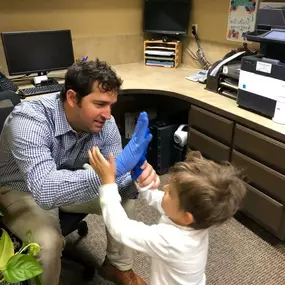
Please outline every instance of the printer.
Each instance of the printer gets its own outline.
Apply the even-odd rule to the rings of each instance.
[[[237,104],[241,107],[254,111],[269,118],[273,118],[275,111],[278,98],[285,98],[285,20],[284,22],[285,9],[281,8],[279,9],[265,8],[259,10],[257,20],[256,30],[247,34],[247,40],[260,43],[260,52],[256,55],[251,55],[242,57],[238,88],[237,100]]]
[[[256,51],[250,51],[245,44],[244,46],[245,47],[233,50],[225,55],[221,60],[219,60],[212,65],[207,74],[206,89],[213,92],[223,95],[227,97],[235,100],[237,99],[238,85],[239,78],[240,74],[241,64],[241,60],[243,56],[257,54]]]
[[[206,85],[206,89],[210,91],[218,93],[230,98],[236,100],[237,96],[238,84],[239,76],[241,65],[241,56],[237,56],[237,57],[231,60],[227,61],[228,57],[226,55],[223,59],[216,62],[212,65],[208,72]]]

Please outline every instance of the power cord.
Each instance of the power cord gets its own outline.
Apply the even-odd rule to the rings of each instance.
[[[192,33],[194,37],[198,47],[198,49],[196,52],[196,54],[184,44],[184,47],[193,60],[197,61],[202,67],[203,69],[207,70],[209,69],[211,65],[209,61],[207,60],[203,50],[200,43],[196,30],[195,26],[192,26]]]
[[[202,48],[197,33],[195,26],[193,24],[192,29],[192,33],[196,41],[198,48],[197,53],[196,51],[196,56],[198,61],[203,68],[204,69],[208,70],[209,69],[211,65],[209,61],[208,61]]]

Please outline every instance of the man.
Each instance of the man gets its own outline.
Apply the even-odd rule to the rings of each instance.
[[[111,151],[116,156],[117,170],[117,180],[122,198],[122,204],[129,217],[134,219],[134,202],[137,194],[131,182],[130,171],[136,166],[143,154],[151,137],[146,131],[148,126],[148,120],[145,113],[140,114],[134,135],[122,152],[121,138],[114,119],[111,115],[111,106],[116,103],[122,81],[106,63],[98,60],[94,61],[76,63],[69,68],[66,74],[64,91],[58,96],[54,95],[46,96],[38,100],[25,101],[16,106],[6,121],[0,139],[0,192],[1,196],[0,205],[4,210],[4,224],[22,240],[27,239],[26,232],[31,231],[33,238],[41,247],[39,258],[44,270],[43,275],[44,285],[58,285],[61,266],[61,256],[64,240],[61,234],[58,216],[58,209],[69,212],[101,214],[98,198],[98,188],[101,183],[99,178],[91,168],[82,168],[88,161],[88,150],[94,146],[98,146],[103,154],[107,157]],[[126,285],[131,284],[145,284],[143,280],[132,271],[132,250],[120,244],[107,235],[108,239],[106,258],[100,270],[101,275],[106,279]],[[138,179],[142,187],[156,180],[154,187],[158,187],[159,179],[155,172],[149,164],[144,163],[142,172]]]

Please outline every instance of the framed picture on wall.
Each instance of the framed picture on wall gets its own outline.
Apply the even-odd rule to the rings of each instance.
[[[246,37],[246,33],[254,31],[256,23],[256,17],[259,6],[260,0],[230,0],[228,19],[227,35],[226,36],[227,40],[235,41],[240,42],[247,42]]]

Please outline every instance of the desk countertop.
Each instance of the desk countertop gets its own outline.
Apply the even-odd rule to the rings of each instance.
[[[205,85],[200,83],[187,80],[185,77],[196,73],[198,70],[187,66],[182,66],[175,69],[159,67],[146,66],[142,63],[134,63],[130,64],[118,65],[113,66],[117,73],[124,81],[123,86],[123,90],[134,89],[140,89],[161,90],[173,93],[178,93],[177,96],[182,98],[184,97],[190,101],[195,101],[196,104],[203,106],[210,106],[215,108],[219,113],[223,113],[230,117],[237,118],[241,121],[245,119],[258,125],[262,128],[267,128],[282,135],[285,135],[285,125],[278,124],[269,119],[254,113],[238,107],[236,101],[219,94],[205,90]]]
[[[254,113],[238,107],[236,101],[219,94],[205,90],[205,85],[185,79],[185,76],[194,75],[197,71],[197,69],[186,66],[181,66],[175,69],[169,68],[145,66],[143,63],[133,63],[129,64],[115,65],[112,67],[123,80],[123,87],[122,93],[145,93],[147,97],[147,93],[163,93],[170,96],[175,96],[182,99],[188,100],[202,107],[208,107],[212,110],[242,123],[245,120],[253,123],[262,129],[268,129],[274,132],[277,136],[281,136],[285,135],[285,125],[278,124],[269,119]],[[55,74],[51,73],[50,76],[56,75],[61,76],[63,75],[57,72]],[[38,96],[28,98],[34,98]]]

